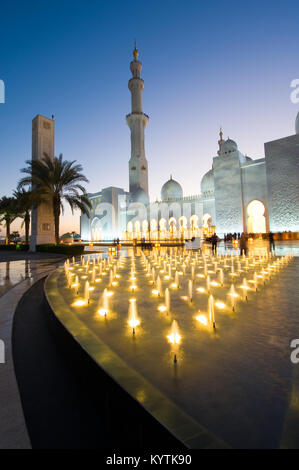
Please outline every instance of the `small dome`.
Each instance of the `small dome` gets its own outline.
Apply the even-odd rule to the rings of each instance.
[[[230,139],[228,139],[222,144],[221,149],[221,155],[226,155],[230,153],[234,152],[238,150],[238,147],[236,142]]]
[[[139,203],[143,203],[141,204],[148,205],[149,203],[149,198],[146,192],[140,187],[139,186],[132,194],[132,202]]]
[[[295,127],[296,134],[299,134],[299,111],[296,118]]]
[[[181,185],[171,177],[163,186],[161,190],[161,198],[163,201],[181,198],[183,197],[183,191]]]
[[[203,194],[205,194],[210,193],[208,194],[214,193],[214,176],[213,169],[211,169],[204,175],[201,181],[201,193]]]

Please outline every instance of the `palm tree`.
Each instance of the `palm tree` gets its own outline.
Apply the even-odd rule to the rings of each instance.
[[[81,173],[83,170],[82,166],[74,161],[64,161],[61,153],[60,156],[53,159],[46,155],[42,160],[30,160],[26,162],[28,166],[20,171],[27,175],[19,181],[18,190],[27,186],[32,186],[32,191],[38,197],[43,196],[44,201],[52,206],[55,228],[55,238],[56,244],[59,244],[59,232],[60,216],[64,211],[64,200],[68,203],[73,213],[74,209],[79,209],[84,214],[89,215],[89,211],[91,205],[84,188],[81,183],[88,183],[87,178]]]
[[[13,221],[19,216],[18,211],[17,203],[16,199],[12,197],[7,197],[5,196],[0,199],[0,223],[5,221],[6,229],[6,244],[9,244],[10,238],[10,227]]]
[[[34,192],[30,190],[26,190],[25,188],[19,188],[13,193],[17,203],[20,216],[23,220],[23,224],[25,225],[25,241],[26,245],[29,245],[29,235],[31,216],[31,211],[33,207],[39,202],[41,202],[41,195]]]

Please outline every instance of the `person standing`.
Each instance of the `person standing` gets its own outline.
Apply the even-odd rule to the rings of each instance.
[[[270,251],[271,253],[275,251],[275,247],[274,236],[272,232],[269,232],[269,243],[270,247],[269,245]]]
[[[212,251],[213,255],[216,255],[217,253],[217,249],[218,237],[216,233],[215,232],[211,238],[212,244]]]
[[[239,246],[240,248],[240,256],[241,256],[244,254],[246,257],[248,253],[248,240],[247,236],[243,231],[240,238]]]

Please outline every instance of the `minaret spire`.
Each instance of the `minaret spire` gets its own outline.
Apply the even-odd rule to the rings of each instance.
[[[219,149],[217,153],[220,157],[221,152],[221,148],[224,142],[223,137],[223,131],[222,127],[220,127],[220,131],[219,134],[220,140],[218,140]]]
[[[131,93],[131,113],[126,118],[127,123],[131,131],[131,157],[129,163],[129,189],[131,193],[135,192],[138,188],[142,188],[148,196],[148,165],[145,154],[144,139],[144,129],[148,123],[149,117],[143,113],[142,100],[142,95],[144,88],[144,81],[140,77],[142,69],[142,63],[138,60],[139,52],[136,46],[136,41],[135,39],[133,54],[134,59],[130,64],[130,69],[133,77],[129,80],[128,86]]]
[[[134,47],[133,56],[135,61],[137,61],[138,60],[139,52],[136,46],[136,38],[134,42]]]

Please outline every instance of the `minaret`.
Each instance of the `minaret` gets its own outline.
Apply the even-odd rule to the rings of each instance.
[[[127,123],[131,131],[131,157],[129,163],[129,191],[132,193],[139,188],[142,188],[148,196],[148,163],[145,156],[144,137],[144,129],[148,123],[149,117],[143,113],[142,106],[142,94],[144,87],[144,81],[140,77],[142,68],[142,64],[138,59],[139,52],[136,47],[136,40],[133,54],[134,60],[130,63],[130,67],[132,77],[129,81],[128,85],[132,98],[132,109],[131,114],[127,115],[126,118]]]
[[[223,144],[225,141],[223,139],[223,131],[221,127],[220,130],[220,134],[219,132],[220,140],[218,140],[219,149],[217,153],[220,157],[221,153],[221,148]]]

